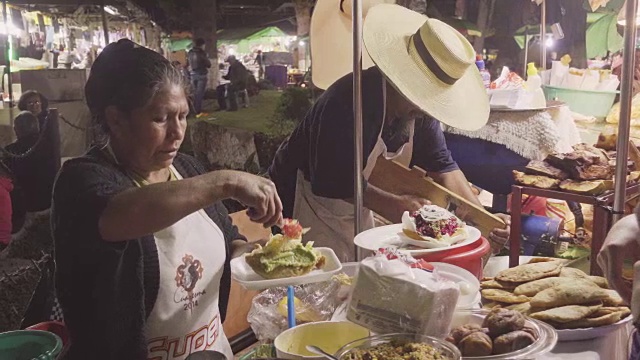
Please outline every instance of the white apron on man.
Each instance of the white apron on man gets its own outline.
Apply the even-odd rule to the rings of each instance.
[[[192,353],[207,350],[221,352],[229,360],[233,359],[233,353],[223,330],[218,307],[220,282],[222,277],[226,256],[224,235],[221,230],[202,209],[187,216],[171,226],[154,234],[158,251],[160,274],[160,284],[157,300],[146,324],[145,333],[148,344],[148,360],[160,360],[185,359]],[[178,179],[182,179],[172,166],[171,169]]]
[[[354,205],[341,199],[334,199],[313,195],[310,182],[305,180],[302,171],[298,170],[297,176],[296,191],[293,215],[304,226],[312,229],[303,237],[307,241],[314,241],[316,247],[331,247],[342,262],[355,261],[355,250],[353,241],[354,231],[355,210]],[[402,145],[396,153],[387,153],[387,148],[382,138],[382,130],[384,126],[384,114],[381,129],[376,143],[366,162],[363,174],[364,179],[368,180],[375,166],[377,160],[381,155],[390,161],[400,157],[412,148],[414,127],[411,128],[408,142]],[[374,227],[373,212],[363,206],[362,213],[362,230],[366,230]],[[386,114],[386,82],[383,78],[383,113]]]

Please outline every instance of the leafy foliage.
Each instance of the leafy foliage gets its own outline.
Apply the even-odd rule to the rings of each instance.
[[[295,127],[300,122],[301,122],[311,106],[310,91],[308,88],[292,87],[285,90],[280,98],[273,116],[272,117],[269,124],[269,128],[274,135],[288,135]]]

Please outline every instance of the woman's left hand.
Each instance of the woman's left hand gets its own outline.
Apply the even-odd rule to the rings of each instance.
[[[252,242],[248,242],[243,240],[234,240],[232,243],[232,248],[231,250],[232,258],[236,258],[252,251],[257,248],[258,245],[264,246],[268,240],[262,239],[257,241]]]
[[[489,236],[489,241],[490,241],[493,253],[498,253],[502,250],[509,240],[511,228],[510,227],[511,219],[510,215],[506,214],[493,214],[498,217],[505,223],[506,227],[504,228],[497,228],[493,229]]]

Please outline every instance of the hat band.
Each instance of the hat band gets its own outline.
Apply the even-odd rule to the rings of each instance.
[[[456,83],[458,79],[452,77],[445,72],[438,64],[424,44],[421,37],[420,30],[417,31],[410,39],[409,45],[410,47],[412,42],[416,51],[421,60],[434,75],[445,84],[452,85]]]

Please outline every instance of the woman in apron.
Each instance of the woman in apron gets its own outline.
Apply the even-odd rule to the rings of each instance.
[[[281,223],[281,204],[273,184],[268,180],[241,172],[227,171],[206,172],[196,160],[177,152],[185,136],[188,104],[183,76],[160,55],[125,39],[106,47],[94,64],[85,89],[87,101],[103,141],[90,149],[86,155],[66,162],[59,174],[54,190],[52,222],[55,245],[57,293],[71,337],[71,346],[66,359],[186,359],[189,355],[203,351],[215,351],[233,360],[231,348],[222,328],[230,287],[229,261],[250,248],[232,223],[221,200],[231,198],[248,206],[251,220],[270,226]]]

